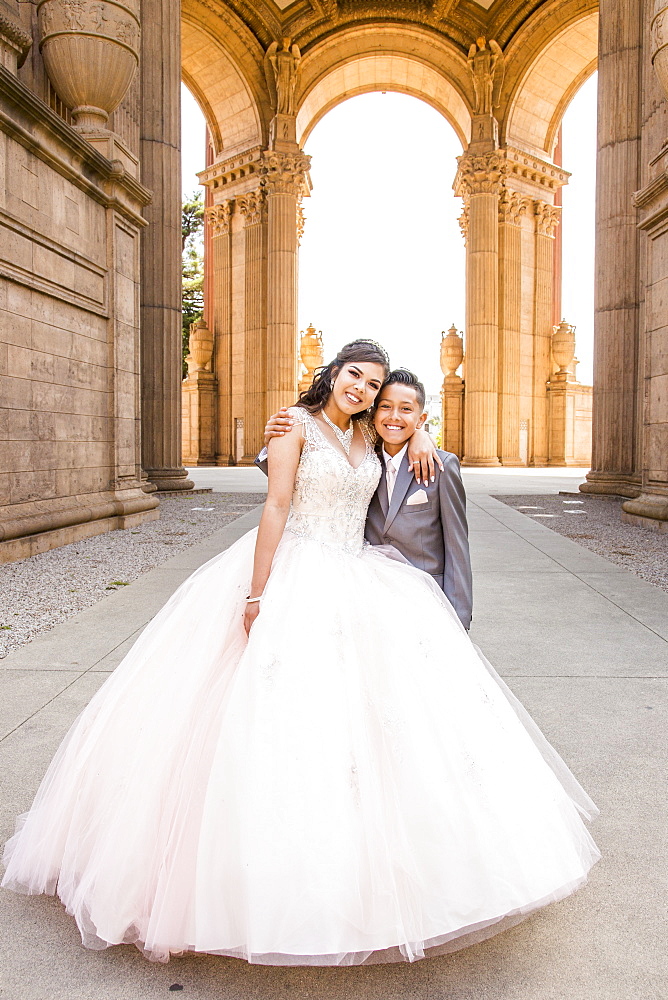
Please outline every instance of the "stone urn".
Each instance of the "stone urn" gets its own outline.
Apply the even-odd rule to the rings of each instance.
[[[455,375],[457,370],[462,363],[464,354],[463,347],[463,339],[458,333],[454,324],[449,330],[447,335],[443,331],[442,336],[440,355],[440,363],[443,374],[447,378]]]
[[[651,25],[651,57],[653,65],[663,89],[664,93],[668,98],[668,0],[655,0]]]
[[[207,326],[205,320],[201,318],[190,325],[189,344],[189,357],[185,360],[189,361],[189,371],[204,372],[212,358],[214,343],[214,337],[212,332]]]
[[[555,364],[559,367],[555,377],[559,377],[562,381],[569,377],[573,378],[573,365],[575,354],[575,326],[571,325],[564,320],[560,324],[554,327],[551,341],[552,353]]]
[[[315,370],[324,364],[323,353],[322,333],[314,328],[311,324],[301,336],[300,349],[300,358],[305,371],[300,380],[299,385],[300,391],[305,391],[312,384]]]
[[[138,66],[140,33],[138,0],[126,0],[122,3],[111,0],[42,0],[38,5],[40,48],[47,73],[58,95],[71,110],[75,127],[91,131],[105,127],[109,116],[118,106],[127,92]]]

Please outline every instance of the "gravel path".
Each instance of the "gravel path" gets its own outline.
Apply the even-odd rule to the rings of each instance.
[[[21,560],[0,566],[0,658],[38,635],[104,598],[107,594],[135,580],[142,574],[213,533],[266,500],[266,494],[236,493],[212,493],[161,499],[159,519],[128,530],[116,530]]]
[[[496,495],[496,499],[518,510],[557,532],[570,538],[608,560],[629,570],[648,582],[668,592],[668,534],[621,522],[621,506],[624,498],[574,494],[570,495]]]

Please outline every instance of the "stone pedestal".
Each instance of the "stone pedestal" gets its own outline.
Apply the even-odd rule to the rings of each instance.
[[[465,428],[464,419],[464,393],[465,387],[464,380],[458,376],[453,374],[445,377],[441,391],[442,401],[442,446],[443,450],[454,453],[461,460],[464,453]]]
[[[154,193],[146,212],[148,226],[142,241],[141,326],[142,360],[142,462],[150,482],[159,490],[192,489],[194,484],[188,479],[181,458],[181,384],[182,350],[181,311],[181,201],[180,112],[181,62],[180,43],[180,4],[173,0],[141,0],[141,19],[144,26],[141,39],[141,148],[142,180]]]
[[[214,373],[197,371],[189,374],[182,384],[182,423],[183,459],[189,466],[212,465],[216,463],[215,446],[215,429],[216,379]]]

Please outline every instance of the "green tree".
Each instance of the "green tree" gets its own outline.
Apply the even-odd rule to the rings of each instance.
[[[203,195],[201,191],[196,191],[182,203],[182,334],[183,356],[183,378],[188,374],[185,359],[188,353],[189,326],[203,315],[204,258],[203,251],[204,210]]]

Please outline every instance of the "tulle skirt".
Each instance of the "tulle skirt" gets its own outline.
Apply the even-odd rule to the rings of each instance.
[[[256,534],[254,530],[193,574],[170,599],[75,722],[52,762],[34,801],[5,850],[5,885],[20,892],[58,894],[90,948],[133,942],[153,961],[188,950],[238,957],[265,964],[333,965],[421,958],[476,941],[577,888],[600,855],[581,819],[596,808],[473,645],[441,592],[422,573],[369,547],[356,556],[286,532],[279,546],[260,612],[247,642],[242,623]]]

